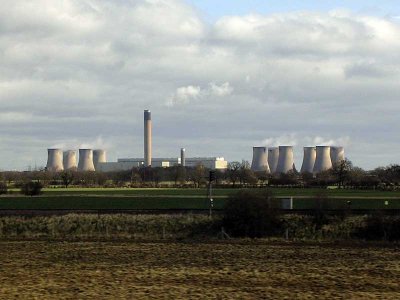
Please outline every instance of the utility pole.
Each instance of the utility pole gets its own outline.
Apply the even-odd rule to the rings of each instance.
[[[212,169],[209,173],[209,181],[208,190],[209,208],[209,216],[211,219],[212,215],[212,210],[214,205],[212,195],[212,184],[214,180],[215,182],[216,176],[215,170],[214,172]]]

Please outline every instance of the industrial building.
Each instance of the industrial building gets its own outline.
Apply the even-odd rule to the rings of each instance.
[[[332,168],[332,164],[330,154],[330,146],[316,146],[316,156],[313,171],[314,174],[322,172]]]
[[[270,147],[272,148],[268,148],[268,163],[270,170],[271,174],[275,173],[277,168],[279,156],[279,148],[277,147]]]
[[[293,170],[294,168],[294,159],[293,146],[279,146],[279,154],[278,163],[276,169],[276,173],[288,173],[288,172]]]
[[[105,172],[125,170],[130,170],[133,168],[139,168],[145,166],[145,159],[141,158],[122,158],[115,162],[98,163],[98,171]],[[200,164],[207,168],[215,170],[216,169],[226,169],[228,162],[222,157],[196,157],[194,158],[185,158],[185,167],[194,167]],[[164,168],[183,165],[181,163],[181,158],[152,158],[151,167],[164,167]]]
[[[258,172],[263,171],[267,173],[270,173],[270,169],[268,163],[268,155],[266,147],[253,147],[253,156],[251,166],[251,170]]]
[[[277,174],[285,173],[295,170],[293,146],[281,146],[275,147],[268,148],[268,152],[266,151],[266,147],[253,147],[253,154],[251,168],[254,171],[265,171],[266,173]],[[344,152],[344,148],[340,146],[312,146],[303,148],[304,153],[302,165],[300,172],[303,173],[311,173],[316,174],[327,170],[337,163],[345,159]]]
[[[228,164],[223,157],[200,157],[186,158],[185,148],[180,148],[180,158],[152,158],[152,123],[150,110],[144,110],[144,158],[121,158],[114,162],[107,162],[106,157],[106,151],[101,149],[79,149],[79,162],[76,166],[76,150],[68,150],[63,153],[61,149],[48,149],[48,155],[47,170],[52,171],[59,171],[77,168],[80,171],[99,171],[103,172],[129,170],[133,168],[146,167],[170,167],[179,165],[187,167],[194,167],[200,164],[209,169],[226,169]]]
[[[62,171],[64,170],[63,161],[63,151],[60,149],[48,149],[48,158],[47,162],[46,167],[47,170],[56,172],[58,171]]]
[[[63,154],[63,160],[64,170],[72,170],[77,169],[77,152],[74,150],[65,150]]]
[[[316,147],[305,147],[303,148],[304,152],[303,161],[300,173],[313,173],[316,157]]]

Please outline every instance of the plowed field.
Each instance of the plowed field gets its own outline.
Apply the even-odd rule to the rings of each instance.
[[[256,242],[247,241],[196,243],[156,242],[152,243],[124,242],[86,242],[2,241],[0,245],[0,298],[5,299],[143,299],[273,299],[314,298],[321,299],[344,298],[367,299],[371,298],[400,299],[400,248],[392,247],[330,245]]]

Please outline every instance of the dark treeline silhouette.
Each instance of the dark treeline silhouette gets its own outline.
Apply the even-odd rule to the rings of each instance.
[[[247,161],[229,163],[227,170],[216,170],[214,186],[232,188],[276,186],[281,187],[299,187],[303,188],[337,186],[338,188],[359,189],[400,190],[400,165],[390,165],[386,167],[380,167],[370,171],[366,171],[358,167],[353,166],[351,162],[347,159],[335,165],[331,169],[320,173],[315,176],[311,173],[301,174],[295,170],[285,174],[268,174],[264,172],[253,172]],[[195,167],[189,167],[175,166],[167,168],[135,168],[125,171],[103,172],[83,172],[73,171],[49,172],[44,170],[24,172],[8,171],[0,172],[0,180],[3,193],[7,188],[20,188],[28,181],[40,181],[43,186],[84,187],[184,187],[191,188],[205,187],[208,181],[209,169],[200,164]]]

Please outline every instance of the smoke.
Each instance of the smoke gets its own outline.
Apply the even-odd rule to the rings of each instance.
[[[50,148],[57,148],[65,150],[82,149],[109,149],[112,145],[104,140],[102,136],[100,136],[102,135],[98,136],[93,140],[83,141],[75,139],[72,140],[62,141],[52,145]]]
[[[307,136],[303,137],[297,136],[299,135],[295,133],[291,133],[287,134],[281,136],[268,138],[265,139],[260,143],[265,146],[272,146],[276,147],[277,146],[284,145],[297,146],[295,145],[304,146],[314,146],[318,145],[335,146],[341,146],[346,147],[350,145],[350,136],[344,136],[336,138],[330,138],[318,136]]]
[[[268,146],[272,146],[277,147],[275,146],[285,145],[294,146],[298,144],[298,140],[295,133],[290,133],[292,134],[283,135],[278,137],[274,137],[265,139],[260,143],[263,145]]]
[[[335,146],[340,146],[347,147],[350,143],[350,137],[347,136],[335,138],[326,138],[318,136],[314,136],[316,137],[307,137],[306,136],[305,141],[309,141],[309,144],[312,145],[316,145]]]
[[[169,97],[166,102],[166,106],[173,107],[171,106],[187,104],[193,101],[200,100],[198,99],[204,100],[210,97],[225,97],[232,94],[233,88],[228,81],[218,86],[215,82],[210,82],[207,87],[203,88],[199,86],[189,85],[190,86],[181,87],[177,88],[174,94]]]

